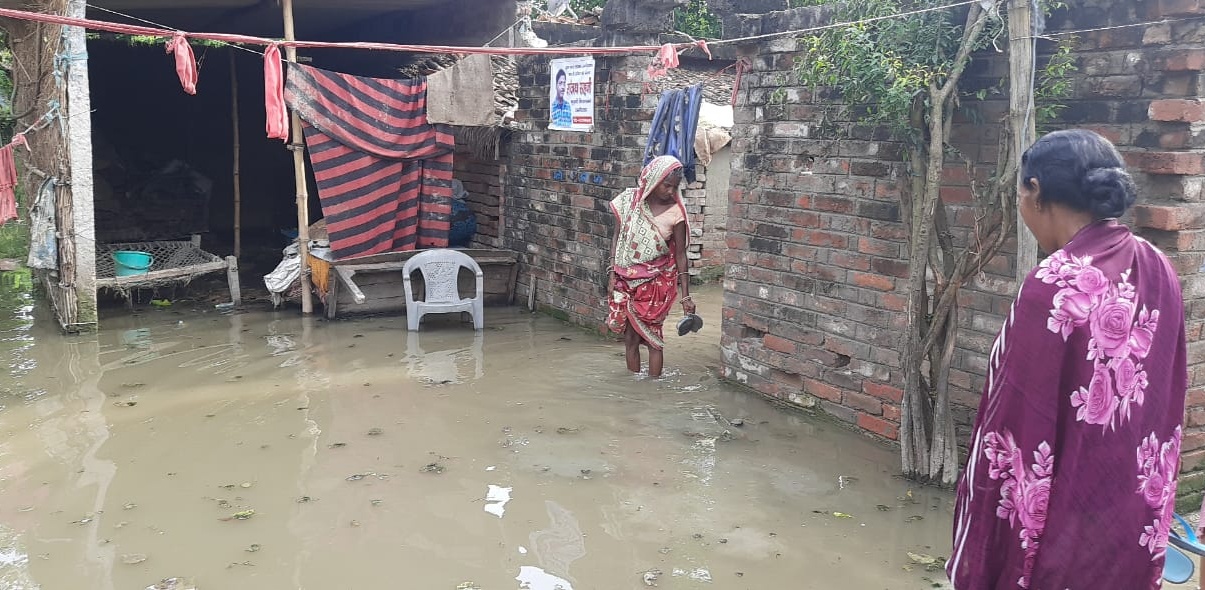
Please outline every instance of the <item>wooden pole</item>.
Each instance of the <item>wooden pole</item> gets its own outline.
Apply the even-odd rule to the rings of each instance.
[[[1018,166],[1018,180],[1021,173],[1020,160],[1023,153],[1036,139],[1036,130],[1033,83],[1036,66],[1033,8],[1031,0],[1010,0],[1008,11],[1009,22],[1010,106],[1010,119],[1013,129],[1012,150]],[[1036,239],[1018,214],[1017,219],[1017,243],[1016,276],[1018,289],[1029,273],[1038,263],[1038,247]]]
[[[313,296],[310,277],[309,252],[309,230],[308,191],[305,170],[304,140],[300,118],[295,110],[291,113],[292,142],[289,148],[293,151],[297,207],[298,229],[302,294],[302,313],[308,315],[313,313]],[[290,41],[296,40],[292,0],[282,0],[285,40]],[[289,63],[296,63],[297,59],[296,48],[292,46],[286,46],[286,58]]]
[[[240,158],[241,153],[240,138],[240,125],[238,79],[234,49],[229,51],[232,93],[233,165],[234,227],[234,239],[233,254],[236,259],[241,257],[241,181]]]

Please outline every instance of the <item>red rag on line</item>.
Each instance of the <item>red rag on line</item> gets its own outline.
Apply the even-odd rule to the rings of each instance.
[[[195,95],[198,78],[198,72],[194,53],[183,32],[178,32],[166,45],[166,53],[175,55],[176,70],[183,88],[187,94]]]
[[[266,127],[268,139],[278,139],[286,141],[289,139],[289,121],[284,96],[284,84],[280,51],[278,45],[273,44],[266,49],[264,60]]]
[[[650,64],[647,70],[648,78],[651,81],[659,79],[667,74],[668,70],[679,67],[680,63],[678,53],[676,47],[672,44],[664,44],[658,52],[652,64]]]
[[[0,226],[18,217],[17,213],[15,191],[17,184],[17,175],[14,154],[14,148],[19,145],[27,145],[23,135],[17,135],[10,144],[0,148]]]

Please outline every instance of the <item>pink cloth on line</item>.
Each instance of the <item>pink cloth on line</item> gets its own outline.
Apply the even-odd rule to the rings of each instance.
[[[273,44],[268,47],[265,53],[264,62],[266,123],[267,138],[287,141],[289,137],[289,120],[285,103],[282,64],[279,45]]]
[[[198,78],[198,73],[194,54],[183,32],[179,32],[166,43],[166,53],[175,55],[176,70],[183,88],[187,94],[195,95]]]
[[[679,67],[680,61],[676,47],[672,44],[664,44],[658,52],[652,64],[650,64],[647,70],[648,78],[650,81],[659,79],[667,74],[668,70]]]
[[[19,145],[27,145],[23,135],[17,135],[11,143],[0,149],[0,226],[18,217],[16,208],[15,191],[17,184],[17,177],[14,153],[15,147]]]

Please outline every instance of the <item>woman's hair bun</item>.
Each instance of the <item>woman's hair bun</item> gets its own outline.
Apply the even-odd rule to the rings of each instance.
[[[1097,218],[1108,218],[1121,217],[1137,200],[1137,188],[1130,174],[1120,167],[1103,167],[1088,170],[1082,179],[1081,188],[1085,203]]]

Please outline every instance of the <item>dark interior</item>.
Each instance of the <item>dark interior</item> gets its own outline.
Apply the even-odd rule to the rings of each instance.
[[[187,238],[200,233],[204,250],[223,256],[233,253],[234,218],[232,68],[237,74],[241,158],[242,230],[241,271],[250,281],[273,269],[297,229],[293,159],[283,141],[266,139],[262,56],[252,51],[192,43],[200,67],[196,96],[183,92],[171,57],[161,44],[132,44],[129,39],[106,34],[90,36],[89,51],[96,186],[97,240],[103,243]],[[514,22],[514,0],[458,0],[436,4],[420,0],[354,0],[344,3],[297,0],[296,17],[299,38],[316,40],[481,45]],[[145,0],[103,0],[97,4],[134,17],[193,31],[230,32],[280,38],[282,16],[277,1],[225,0],[178,0],[168,3]],[[393,77],[414,55],[360,50],[302,50],[301,59],[317,67],[366,76]],[[321,210],[311,173],[309,190],[311,223],[321,218]],[[89,18],[122,22],[136,22],[93,7]]]

